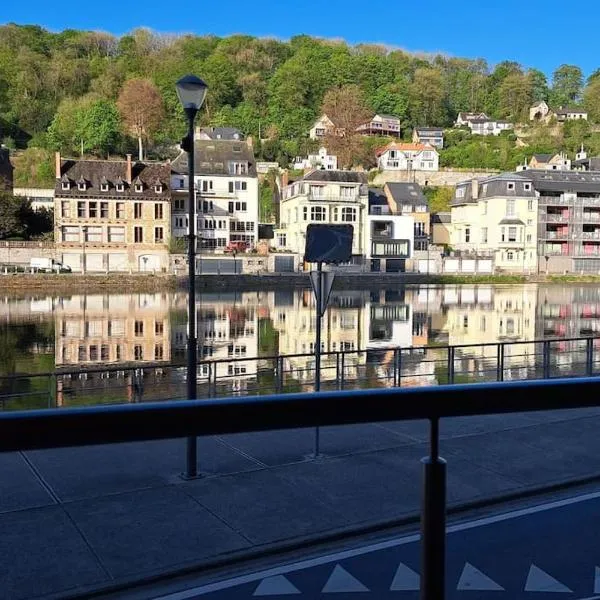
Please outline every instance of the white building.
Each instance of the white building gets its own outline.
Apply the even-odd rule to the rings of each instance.
[[[492,135],[497,136],[503,131],[505,131],[513,129],[513,124],[507,121],[487,119],[473,119],[467,123],[473,135]]]
[[[34,212],[43,208],[49,211],[54,210],[54,195],[55,191],[54,188],[18,188],[14,187],[13,192],[14,196],[26,197],[31,202],[31,206]]]
[[[556,112],[557,119],[559,122],[563,122],[571,120],[588,120],[588,113],[584,109],[573,107],[565,107],[567,108],[560,107]]]
[[[337,170],[337,156],[333,155],[328,155],[326,147],[321,147],[316,154],[309,154],[307,158],[297,157],[294,162],[293,168],[297,170],[312,169]]]
[[[245,141],[215,140],[196,140],[195,145],[195,179],[198,245],[204,251],[223,252],[230,242],[239,241],[246,242],[251,248],[257,241],[259,213],[258,182],[255,160],[251,144]],[[188,198],[187,155],[183,152],[172,162],[172,235],[176,238],[182,238],[188,234]]]
[[[383,170],[403,171],[412,170],[439,171],[439,154],[435,148],[431,146],[417,143],[402,143],[392,142],[376,151],[379,168]]]
[[[482,112],[478,113],[470,112],[459,112],[456,120],[454,124],[455,127],[468,126],[471,121],[476,120],[488,120],[489,118],[486,114]]]
[[[309,135],[310,139],[322,139],[328,134],[334,132],[335,126],[331,120],[327,115],[322,115],[313,125],[309,131]]]
[[[286,249],[304,257],[307,226],[311,223],[334,224],[344,223],[353,225],[353,241],[352,254],[356,257],[356,261],[361,263],[365,254],[365,245],[364,229],[366,221],[365,216],[368,209],[368,198],[367,175],[361,172],[315,170],[283,189],[280,204],[280,226],[276,235],[276,246],[280,249]]]

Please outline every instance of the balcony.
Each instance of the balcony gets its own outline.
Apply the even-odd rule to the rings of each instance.
[[[361,200],[361,196],[358,194],[348,196],[344,195],[319,194],[309,193],[308,196],[309,201],[320,202],[346,202],[353,203],[357,202]]]
[[[596,221],[600,222],[600,211],[586,211],[584,210],[582,215],[584,221]]]
[[[554,239],[563,240],[567,241],[569,239],[569,235],[568,231],[563,232],[555,231],[546,231],[545,234],[545,239]]]
[[[599,240],[600,242],[600,230],[595,230],[597,231],[584,231],[580,233],[578,237],[581,239],[588,239]]]
[[[542,214],[540,220],[543,222],[560,222],[565,223],[569,221],[570,215],[571,214],[567,211],[559,214],[555,213],[546,214]]]
[[[538,198],[538,205],[542,206],[546,205],[568,205],[570,204],[569,200],[561,196],[543,196],[543,195]]]

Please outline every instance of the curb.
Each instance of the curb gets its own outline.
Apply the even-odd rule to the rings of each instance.
[[[392,519],[374,521],[364,525],[343,527],[329,532],[311,535],[289,541],[277,542],[261,547],[254,547],[248,550],[236,552],[205,561],[196,562],[186,566],[157,572],[147,576],[125,578],[100,586],[81,588],[76,591],[42,596],[44,600],[78,600],[97,598],[122,591],[133,592],[136,588],[154,584],[163,584],[173,579],[194,574],[198,575],[216,569],[238,565],[242,563],[274,556],[284,553],[305,549],[315,545],[350,540],[357,537],[381,532],[389,529],[420,523],[420,512],[414,512]],[[452,516],[517,500],[522,500],[540,495],[556,492],[579,486],[600,482],[600,473],[588,476],[572,478],[543,485],[531,486],[521,490],[448,505],[447,515]]]

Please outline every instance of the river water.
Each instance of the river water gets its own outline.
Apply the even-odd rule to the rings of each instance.
[[[513,344],[508,343],[596,335],[600,330],[600,288],[592,285],[479,285],[403,286],[392,289],[333,292],[323,323],[322,351],[326,353],[321,377],[326,387],[395,385],[429,385],[448,381],[508,379],[547,375],[581,374],[596,367],[596,344],[558,341],[544,349],[542,344]],[[34,390],[39,399],[14,405],[74,404],[90,402],[90,393],[105,402],[183,396],[185,387],[183,369],[171,370],[160,368],[170,363],[185,364],[187,329],[187,294],[180,292],[2,296],[0,299],[0,396]],[[197,312],[199,355],[207,363],[199,365],[199,383],[206,394],[267,392],[288,389],[309,389],[314,379],[315,318],[312,291],[283,289],[274,291],[202,294],[198,296]],[[15,384],[14,376],[53,372],[53,378],[21,379]],[[505,341],[500,368],[498,347],[480,345]],[[170,382],[164,385],[148,379],[148,371]],[[84,376],[69,373],[83,369],[98,371]],[[449,360],[446,345],[459,346]],[[389,348],[414,348],[395,355]],[[287,357],[281,362],[270,358],[279,355]]]

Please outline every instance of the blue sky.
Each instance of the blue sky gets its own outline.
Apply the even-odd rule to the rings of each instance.
[[[5,0],[0,7],[0,22],[36,23],[55,31],[70,28],[98,29],[121,34],[141,25],[166,33],[190,33],[223,35],[241,33],[286,39],[300,33],[333,38],[342,38],[351,43],[376,42],[413,51],[441,52],[458,57],[484,57],[491,65],[507,58],[549,73],[562,63],[579,64],[587,75],[600,66],[600,46],[597,25],[600,14],[600,4],[592,2],[571,11],[565,1],[549,0],[541,4],[514,0],[496,2],[435,0],[375,2],[360,0],[220,0],[181,0],[173,3],[157,0],[135,1],[111,0],[83,3],[79,0]]]

